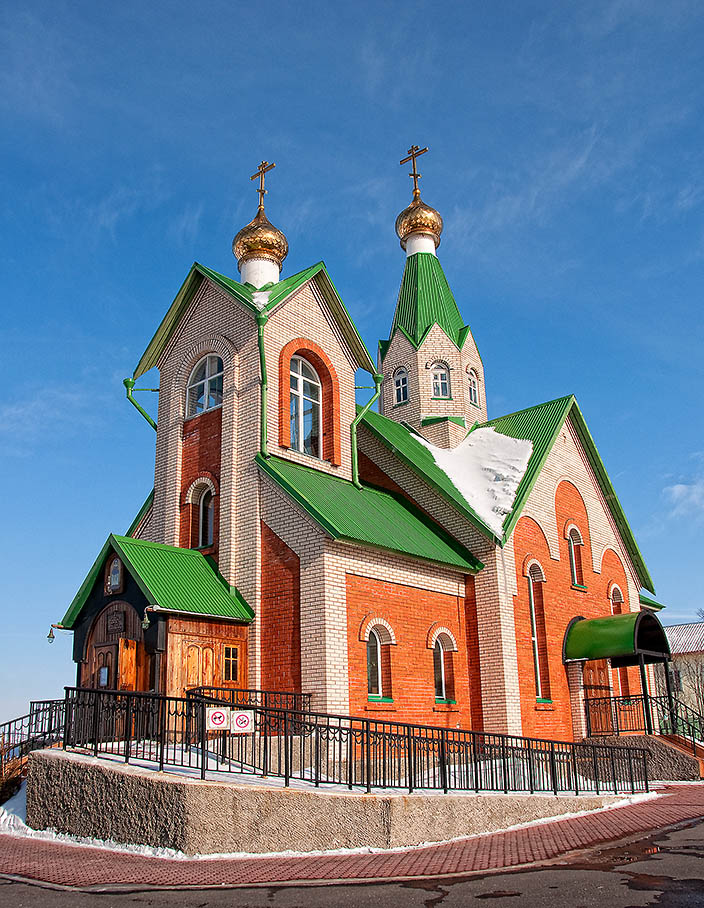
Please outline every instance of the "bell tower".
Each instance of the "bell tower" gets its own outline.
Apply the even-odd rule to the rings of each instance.
[[[422,200],[418,182],[422,175],[417,171],[417,159],[429,150],[413,145],[400,163],[412,162],[413,194],[411,204],[397,216],[395,228],[407,256],[389,339],[379,343],[378,362],[383,381],[380,407],[383,415],[400,422],[406,422],[434,444],[450,448],[458,444],[475,423],[487,421],[487,414],[483,364],[469,326],[465,325],[437,255],[444,222],[437,211]]]

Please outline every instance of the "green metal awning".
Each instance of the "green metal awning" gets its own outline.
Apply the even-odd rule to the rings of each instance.
[[[645,664],[661,661],[669,656],[670,651],[665,632],[657,617],[650,612],[641,611],[592,619],[575,618],[569,625],[565,637],[563,654],[565,662],[610,659],[613,668],[638,665],[642,656]]]

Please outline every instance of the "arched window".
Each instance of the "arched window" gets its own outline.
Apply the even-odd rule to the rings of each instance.
[[[381,697],[383,688],[382,681],[382,672],[381,643],[377,632],[372,629],[369,633],[367,644],[367,665],[368,697]]]
[[[108,594],[113,594],[122,592],[122,562],[116,555],[110,562],[107,574],[105,587]]]
[[[186,414],[187,418],[208,410],[221,406],[223,395],[223,361],[218,355],[208,355],[199,361],[189,377],[187,389]]]
[[[291,358],[290,379],[290,445],[294,450],[321,458],[321,381],[316,371],[307,360],[298,355]]]
[[[450,398],[450,380],[448,367],[443,363],[437,362],[432,365],[432,398]]]
[[[468,374],[468,379],[469,399],[471,403],[478,406],[479,404],[479,392],[477,376],[473,369]]]
[[[399,368],[394,375],[394,404],[400,404],[408,401],[408,371],[404,368]]]
[[[622,592],[618,586],[614,584],[611,594],[611,610],[613,615],[621,614],[623,611],[624,598]]]
[[[198,545],[199,548],[207,547],[213,545],[214,537],[214,497],[212,491],[208,488],[203,493],[200,498],[199,505],[199,522]]]
[[[579,530],[575,527],[570,527],[568,534],[568,541],[572,586],[584,587],[584,580],[582,562],[581,548],[583,545],[583,540]]]
[[[612,615],[619,615],[623,613],[624,609],[624,598],[621,590],[615,583],[610,593],[611,607]],[[630,695],[630,687],[628,675],[628,669],[625,667],[620,667],[617,671],[619,696],[628,698]]]
[[[532,646],[533,654],[536,698],[540,700],[550,700],[550,691],[545,614],[543,592],[544,574],[539,564],[533,563],[529,569],[527,578],[528,588]]]
[[[454,676],[452,660],[452,653],[454,649],[452,642],[442,632],[437,638],[433,647],[434,684],[436,701],[449,701],[454,702]]]

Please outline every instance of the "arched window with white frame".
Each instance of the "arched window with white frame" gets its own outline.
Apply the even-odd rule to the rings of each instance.
[[[215,506],[214,497],[210,488],[206,488],[200,496],[199,505],[199,520],[198,547],[201,548],[212,546],[214,542],[214,514]]]
[[[569,528],[567,536],[568,543],[572,586],[580,588],[584,588],[584,579],[582,559],[582,553],[583,539],[581,534],[575,526]]]
[[[468,386],[469,402],[477,406],[480,406],[479,395],[479,391],[478,378],[476,373],[473,369],[468,372]]]
[[[610,597],[611,601],[611,611],[613,615],[623,614],[624,598],[621,590],[615,583],[612,588]]]
[[[394,374],[394,404],[396,405],[408,402],[408,371],[402,367],[397,370]]]
[[[551,700],[548,659],[544,596],[543,595],[543,585],[545,581],[545,575],[540,565],[535,561],[529,568],[527,576],[532,650],[533,655],[536,700]]]
[[[392,701],[391,646],[395,644],[395,637],[391,627],[384,619],[372,620],[366,627],[363,637],[366,641],[367,683],[368,700],[377,700]]]
[[[295,356],[291,358],[290,377],[290,444],[292,449],[321,459],[322,414],[321,409],[321,382],[317,372],[307,360],[300,356]]]
[[[382,673],[381,642],[378,634],[375,629],[370,630],[366,648],[367,652],[367,668],[368,696],[374,698],[381,698],[383,695]]]
[[[223,393],[223,360],[217,355],[209,354],[199,361],[190,374],[187,387],[186,412],[186,419],[206,411],[214,409],[222,405]]]
[[[455,702],[453,654],[457,647],[446,633],[439,633],[436,638],[433,647],[434,688],[436,702]]]
[[[439,399],[449,399],[451,395],[450,379],[448,366],[442,362],[435,362],[432,367],[432,397]]]

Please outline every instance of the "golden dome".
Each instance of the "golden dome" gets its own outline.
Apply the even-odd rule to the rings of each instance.
[[[265,214],[264,208],[261,204],[254,219],[237,233],[233,241],[232,250],[238,262],[238,268],[241,272],[242,264],[251,258],[263,258],[274,262],[281,270],[282,264],[288,253],[288,243],[284,233],[270,223]]]
[[[408,236],[415,233],[424,234],[431,236],[437,250],[443,228],[443,220],[440,214],[433,208],[422,201],[419,190],[415,190],[412,203],[398,215],[395,225],[396,232],[400,239],[400,245],[405,250]]]

